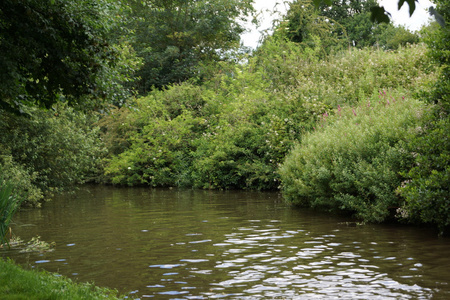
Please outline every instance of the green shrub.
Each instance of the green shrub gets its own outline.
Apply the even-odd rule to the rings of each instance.
[[[415,156],[414,166],[408,172],[404,172],[406,179],[401,185],[398,190],[405,199],[405,203],[400,212],[402,217],[410,222],[429,223],[437,226],[442,235],[447,230],[450,225],[450,122],[449,118],[439,119],[433,119],[429,122],[414,135],[404,146]]]
[[[100,164],[104,151],[103,147],[98,135],[99,129],[92,125],[95,119],[65,106],[55,106],[54,109],[46,111],[32,108],[26,114],[19,116],[1,112],[0,129],[3,133],[0,137],[0,142],[2,159],[1,163],[11,172],[9,176],[21,179],[25,185],[21,188],[29,188],[32,192],[27,200],[28,204],[36,204],[40,197],[40,193],[56,192],[61,191],[75,184],[91,180],[95,177],[101,168]]]
[[[307,136],[292,150],[279,170],[281,176],[283,193],[287,202],[299,205],[346,211],[365,221],[380,222],[389,217],[391,208],[399,207],[401,202],[394,192],[404,179],[398,172],[406,170],[411,166],[413,158],[411,153],[402,148],[399,142],[406,140],[409,131],[413,130],[420,122],[423,106],[420,102],[412,99],[403,99],[382,93],[376,97],[356,107],[338,108],[333,116],[324,115],[316,130]]]
[[[0,167],[1,175],[3,179],[9,181],[13,186],[15,192],[22,200],[22,205],[29,206],[35,206],[39,207],[45,199],[42,190],[36,185],[34,183],[38,177],[36,172],[31,173],[26,167],[15,162],[11,155],[2,155],[0,158]]]
[[[148,96],[137,100],[133,113],[122,125],[126,127],[136,128],[129,138],[130,146],[120,154],[111,158],[106,161],[105,173],[106,179],[115,184],[162,186],[188,186],[192,185],[186,172],[190,172],[192,144],[193,140],[198,136],[203,123],[202,118],[193,116],[193,112],[183,108],[175,113],[164,102],[164,96],[171,94],[154,91]],[[190,92],[190,87],[186,85],[186,90]]]

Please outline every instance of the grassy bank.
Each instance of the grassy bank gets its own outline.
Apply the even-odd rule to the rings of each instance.
[[[122,299],[117,296],[117,291],[105,288],[101,288],[87,283],[75,283],[70,279],[43,271],[25,270],[15,264],[10,260],[6,261],[0,258],[0,299],[66,299]]]

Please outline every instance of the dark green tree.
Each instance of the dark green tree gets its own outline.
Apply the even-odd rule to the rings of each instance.
[[[377,4],[370,8],[371,14],[371,20],[377,23],[389,23],[390,21],[390,15],[389,13],[385,11],[384,7],[381,7]],[[414,13],[415,9],[415,2],[419,1],[417,0],[398,0],[398,9],[400,10],[402,6],[403,6],[405,2],[407,3],[409,7],[409,12],[411,16]],[[334,0],[313,0],[314,3],[316,7],[318,7],[322,4],[326,5],[327,6],[332,6]]]
[[[162,88],[170,84],[181,82],[199,75],[201,64],[216,61],[223,59],[228,51],[239,47],[240,35],[244,30],[241,20],[253,12],[252,0],[216,0],[212,1],[202,0],[150,0],[146,1],[128,0],[128,3],[132,10],[128,27],[135,33],[133,45],[137,53],[145,63],[138,73],[140,80],[138,84],[139,91],[144,94],[154,88]]]
[[[21,106],[36,106],[49,108],[58,101],[63,100],[74,106],[78,104],[86,105],[90,101],[109,98],[108,92],[113,92],[110,81],[104,81],[100,77],[113,71],[117,64],[120,51],[114,47],[110,34],[112,29],[117,25],[116,20],[120,7],[115,0],[85,0],[81,1],[61,0],[1,0],[0,8],[0,108],[17,111],[21,110]]]
[[[400,45],[404,46],[408,43],[417,43],[419,39],[418,35],[411,32],[403,27],[397,27],[390,23],[384,24],[375,23],[371,21],[371,8],[379,4],[374,0],[334,0],[331,5],[327,5],[323,4],[319,7],[315,7],[311,1],[307,0],[297,0],[292,4],[286,17],[288,24],[287,37],[292,41],[300,43],[306,41],[308,36],[315,35],[322,31],[321,36],[322,40],[327,40],[328,47],[354,46],[360,48],[376,45],[384,49],[397,49]],[[317,30],[320,26],[323,30]]]
[[[327,17],[320,15],[319,11],[313,4],[312,0],[296,0],[290,4],[288,12],[276,29],[274,35],[275,38],[286,38],[291,41],[298,43],[303,47],[312,48],[321,47],[324,53],[328,53],[330,49],[342,44],[343,40],[346,40],[346,36],[338,34],[342,32],[345,34],[345,29],[337,22],[330,22]]]
[[[370,9],[378,4],[376,0],[333,0],[332,5],[331,6],[322,4],[319,8],[319,15],[326,17],[330,22],[340,24],[342,27],[336,26],[335,31],[336,29],[338,35],[347,37],[349,44],[361,48],[365,46],[372,46],[375,42],[373,32],[377,25],[370,21],[371,14]]]

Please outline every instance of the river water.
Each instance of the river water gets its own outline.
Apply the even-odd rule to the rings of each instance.
[[[93,282],[98,285],[114,288],[131,297],[161,299],[450,299],[450,239],[437,237],[432,229],[389,225],[358,225],[347,219],[306,209],[294,209],[286,206],[278,193],[231,191],[211,191],[85,186],[73,196],[59,196],[40,209],[21,210],[14,218],[13,233],[26,241],[39,234],[43,241],[57,243],[53,252],[19,253],[18,249],[0,250],[2,257],[11,257],[19,263],[61,274],[80,282]]]

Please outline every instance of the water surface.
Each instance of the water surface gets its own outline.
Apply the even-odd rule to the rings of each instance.
[[[39,234],[44,241],[57,243],[54,252],[38,253],[20,253],[16,250],[0,251],[2,257],[10,257],[18,262],[64,275],[81,282],[94,282],[99,285],[118,289],[122,293],[138,298],[171,299],[427,299],[450,299],[450,239],[438,238],[433,230],[413,227],[378,225],[355,226],[346,219],[305,209],[293,209],[286,206],[278,193],[230,191],[205,191],[85,186],[74,196],[60,196],[40,209],[21,210],[14,219],[13,232],[26,241]]]

